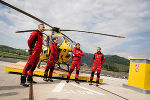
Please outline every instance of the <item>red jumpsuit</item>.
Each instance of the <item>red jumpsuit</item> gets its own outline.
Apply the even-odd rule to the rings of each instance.
[[[79,73],[81,60],[81,56],[84,56],[84,54],[82,50],[75,48],[73,48],[73,57],[71,65],[70,70],[68,74],[68,77],[70,77],[72,72],[73,72],[73,71],[76,66],[76,73],[75,78],[78,78],[79,77]]]
[[[91,76],[91,80],[93,80],[94,74],[96,69],[97,71],[97,79],[98,81],[100,77],[101,67],[101,66],[105,61],[104,55],[101,53],[95,53],[93,56],[92,61],[93,59],[93,64],[92,68],[91,72],[92,70]]]
[[[50,55],[48,60],[47,61],[47,65],[45,70],[45,74],[48,75],[48,70],[49,72],[49,76],[52,77],[52,75],[56,62],[56,58],[58,57],[57,50],[57,43],[53,42],[54,43],[50,44]],[[49,70],[50,68],[50,72]]]
[[[43,34],[39,31],[33,31],[30,36],[28,40],[29,51],[29,55],[28,60],[23,70],[22,75],[27,75],[27,71],[28,73],[28,75],[31,76],[33,75],[33,71],[35,70],[36,66],[38,63],[40,57],[40,53],[42,52],[43,36]]]

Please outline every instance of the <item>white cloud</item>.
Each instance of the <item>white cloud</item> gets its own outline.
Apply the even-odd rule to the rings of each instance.
[[[128,37],[125,39],[121,39],[96,35],[89,35],[85,33],[65,32],[65,34],[69,36],[69,37],[77,42],[80,42],[82,47],[84,51],[89,52],[95,52],[95,50],[97,46],[101,46],[102,47],[102,51],[107,54],[112,54],[112,50],[114,54],[124,55],[122,56],[128,57],[129,52],[124,53],[122,52],[118,53],[119,49],[118,48],[121,44],[128,43],[132,41],[135,41],[135,39],[139,39],[141,37],[136,37],[136,34],[148,31],[150,31],[149,27],[150,23],[150,21],[146,19],[150,17],[150,2],[146,0],[110,0],[82,0],[78,1],[74,0],[43,0],[45,1],[39,0],[9,0],[5,1],[11,4],[36,16],[53,26],[57,26],[61,28],[68,29],[72,29],[85,30],[111,34],[118,35],[122,35]],[[4,8],[3,7],[0,11],[0,16],[5,17],[9,20],[8,21],[12,23],[13,24],[8,25],[8,23],[1,21],[0,22],[4,26],[2,27],[1,28],[1,33],[6,34],[11,34],[13,37],[13,33],[17,30],[34,29],[38,26],[36,26],[39,22],[36,21],[22,14],[10,9]],[[29,35],[21,34],[23,35],[19,35],[19,36],[27,38]],[[9,32],[7,32],[8,30],[9,28]]]

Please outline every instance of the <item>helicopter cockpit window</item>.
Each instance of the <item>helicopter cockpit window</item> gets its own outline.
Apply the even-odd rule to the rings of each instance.
[[[64,36],[65,41],[69,44],[70,48],[73,49],[73,43],[68,37]]]
[[[52,38],[56,37],[58,38],[58,42],[57,45],[58,47],[61,46],[64,40],[62,39],[64,38],[56,35],[52,35]],[[51,40],[50,44],[51,42],[52,44],[52,39]]]

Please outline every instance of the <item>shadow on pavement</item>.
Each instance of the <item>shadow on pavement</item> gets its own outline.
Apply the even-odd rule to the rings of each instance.
[[[0,91],[3,90],[10,90],[15,89],[24,88],[26,87],[20,86],[0,86]]]
[[[108,85],[110,84],[104,83],[100,83],[100,85]]]
[[[68,99],[63,99],[53,98],[49,98],[45,100],[70,100]]]
[[[25,99],[20,99],[23,100],[29,100],[29,98],[23,98]]]
[[[7,96],[11,96],[19,94],[16,92],[7,92],[9,93],[4,93],[0,94],[0,97]]]
[[[52,84],[61,83],[59,82],[63,80],[57,80],[53,79],[53,82],[48,82],[50,81],[47,82],[45,81],[41,82],[36,83],[38,84]],[[36,84],[35,83],[35,85],[36,85]]]

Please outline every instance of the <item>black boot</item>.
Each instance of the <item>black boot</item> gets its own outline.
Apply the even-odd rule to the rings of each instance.
[[[44,76],[43,80],[47,82],[48,82],[48,78],[47,74],[44,74]]]
[[[28,75],[27,80],[30,84],[31,83],[37,84],[38,83],[34,81],[32,76]]]
[[[48,78],[48,81],[53,82],[52,78]]]
[[[20,79],[21,81],[20,85],[24,86],[25,87],[29,87],[28,83],[27,85],[26,82],[26,76],[22,75],[21,74],[21,79]]]
[[[89,85],[93,85],[92,82],[93,79],[89,79],[91,80],[88,82],[90,82]]]
[[[99,80],[96,81],[96,86],[99,86]]]
[[[75,82],[78,84],[80,84],[77,77],[76,79],[75,77]]]
[[[68,75],[67,78],[66,82],[69,83],[69,81],[70,77]]]
[[[53,82],[51,74],[48,78],[48,81]]]

